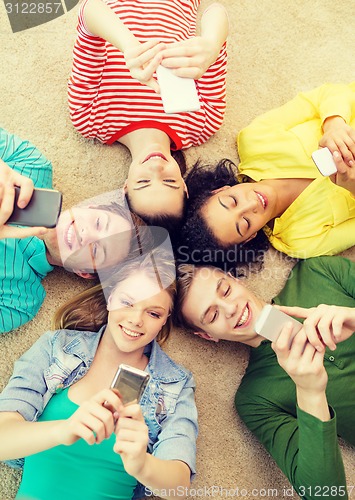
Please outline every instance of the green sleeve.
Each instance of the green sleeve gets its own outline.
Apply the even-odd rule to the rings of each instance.
[[[354,307],[355,293],[355,263],[346,258],[339,256],[322,256],[299,261],[292,270],[283,290],[273,301],[277,304],[310,308],[323,303],[348,307]]]
[[[309,500],[317,499],[326,497],[325,493],[333,487],[332,491],[338,493],[331,498],[348,498],[346,491],[346,481],[343,463],[337,439],[335,414],[331,408],[331,420],[324,422],[304,412],[298,408],[296,417],[261,397],[250,398],[247,394],[238,391],[236,397],[236,407],[240,416],[248,427],[265,447],[302,498]]]

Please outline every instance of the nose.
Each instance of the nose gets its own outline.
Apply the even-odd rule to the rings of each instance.
[[[94,243],[100,239],[95,228],[91,227],[87,224],[85,224],[80,228],[79,235],[79,242],[80,246],[86,246],[90,244],[90,243]]]
[[[229,319],[235,315],[237,310],[237,308],[236,304],[227,302],[225,301],[223,305],[223,306],[225,313],[226,318]]]
[[[250,198],[244,200],[243,205],[241,211],[244,213],[251,212],[255,213],[257,212],[258,204],[258,200],[255,198]]]
[[[153,173],[159,173],[163,172],[165,166],[164,162],[165,164],[164,160],[158,158],[153,161],[151,161],[148,167],[148,171],[152,172]]]
[[[143,315],[141,310],[137,308],[133,307],[130,312],[129,323],[135,326],[140,327],[143,325]]]

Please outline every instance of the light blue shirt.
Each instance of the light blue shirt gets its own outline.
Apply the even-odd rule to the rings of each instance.
[[[41,283],[42,279],[54,268],[47,261],[45,243],[36,237],[21,239],[0,239],[0,334],[14,329],[31,320],[37,313],[43,302],[45,295],[45,291]],[[35,187],[46,188],[52,188],[52,164],[28,141],[24,141],[0,128],[0,157],[6,164],[19,173],[32,179]]]
[[[88,371],[95,355],[104,327],[98,332],[86,332],[70,330],[59,330],[43,334],[38,340],[15,364],[13,374],[0,396],[0,411],[17,411],[28,421],[36,421],[53,394],[73,384],[82,378]],[[140,403],[145,420],[149,430],[149,438],[148,451],[160,459],[169,460],[179,460],[186,463],[194,475],[196,466],[197,411],[194,398],[195,384],[191,373],[176,363],[154,341],[146,347],[145,354],[150,357],[146,370],[151,376]],[[6,462],[11,466],[20,468],[23,464],[23,459]]]

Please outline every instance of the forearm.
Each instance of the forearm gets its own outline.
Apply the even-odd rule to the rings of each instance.
[[[229,30],[229,24],[228,17],[227,13],[225,9],[220,3],[214,3],[207,8],[203,14],[201,21],[201,36],[206,39],[211,41],[216,48],[216,58],[220,50],[227,38]]]
[[[44,422],[28,422],[24,420],[22,416],[17,413],[4,412],[0,414],[0,440],[1,444],[0,451],[0,461],[26,457],[51,448],[60,444],[56,438],[55,429],[58,421]]]
[[[123,52],[127,49],[140,44],[138,40],[124,24],[111,8],[101,0],[88,0],[88,1],[84,8],[83,13],[84,20],[87,28],[92,34],[101,38],[107,41]]]
[[[163,460],[147,453],[147,458],[144,467],[140,474],[136,476],[136,479],[156,493],[157,490],[164,490],[168,489],[175,490],[180,486],[186,488],[190,487],[190,469],[185,463],[177,460]]]

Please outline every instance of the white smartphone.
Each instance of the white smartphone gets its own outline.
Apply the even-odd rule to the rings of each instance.
[[[158,66],[156,73],[161,92],[161,96],[165,113],[169,114],[182,112],[195,111],[200,110],[200,105],[199,98],[195,82],[192,78],[184,78],[176,76],[171,70],[162,66]]]
[[[286,323],[291,322],[295,325],[293,331],[295,335],[302,327],[301,323],[285,313],[279,310],[272,305],[268,304],[263,309],[255,324],[255,330],[258,334],[267,339],[271,341],[276,341],[283,327]]]
[[[120,364],[112,382],[110,388],[113,389],[117,389],[120,395],[122,401],[125,406],[134,403],[139,403],[141,397],[149,380],[150,377],[148,373],[139,369],[124,364]]]
[[[320,149],[313,152],[311,156],[315,164],[320,172],[323,176],[329,176],[337,172],[337,168],[331,152],[327,147],[325,147]]]

